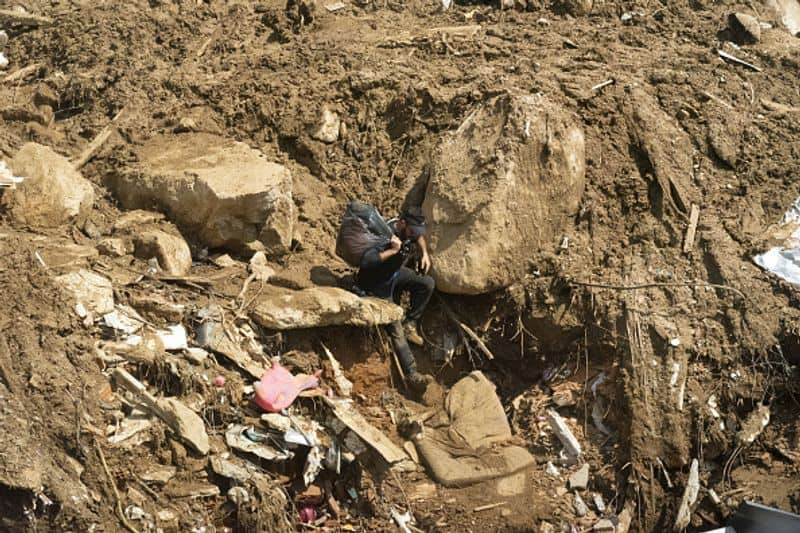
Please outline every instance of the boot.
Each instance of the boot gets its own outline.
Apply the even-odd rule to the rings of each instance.
[[[404,323],[404,333],[406,337],[407,341],[417,346],[423,346],[424,340],[421,336],[418,330],[417,321],[408,321]]]

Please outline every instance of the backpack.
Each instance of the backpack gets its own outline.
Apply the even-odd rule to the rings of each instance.
[[[374,206],[354,199],[348,205],[342,217],[337,238],[335,254],[354,267],[359,267],[363,254],[371,248],[378,247],[382,250],[387,248],[394,233],[389,225]]]

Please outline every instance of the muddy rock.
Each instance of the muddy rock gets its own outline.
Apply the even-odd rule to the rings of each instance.
[[[691,139],[661,107],[656,98],[639,87],[630,87],[623,106],[623,112],[627,118],[631,142],[641,177],[646,180],[654,180],[659,192],[652,195],[651,208],[659,218],[663,218],[666,210],[670,208],[688,214],[692,198],[692,189],[691,185],[693,145]]]
[[[322,108],[320,116],[317,122],[311,129],[310,136],[315,139],[327,143],[332,143],[339,139],[340,124],[340,120],[338,115],[326,106]]]
[[[761,27],[758,19],[750,15],[743,13],[734,13],[729,16],[729,25],[734,35],[736,42],[740,44],[746,44],[758,42],[761,38]]]
[[[403,315],[403,309],[387,301],[375,298],[361,298],[350,292],[335,287],[316,287],[295,291],[271,286],[256,302],[252,315],[253,319],[263,327],[275,330],[286,330],[340,325],[369,326],[389,323],[401,319]]]
[[[737,151],[738,151],[736,142],[724,126],[718,123],[714,123],[709,126],[708,138],[708,142],[712,152],[719,160],[732,169],[736,169]]]
[[[155,207],[164,212],[188,235],[213,248],[226,248],[238,251],[260,248],[272,254],[284,253],[289,250],[297,213],[292,198],[292,177],[289,169],[270,161],[260,152],[242,143],[206,133],[188,133],[158,137],[144,145],[138,153],[140,164],[109,177],[109,184],[122,205],[130,209]]]
[[[141,233],[134,238],[135,256],[144,260],[156,258],[161,269],[168,274],[178,276],[186,274],[190,269],[192,265],[191,251],[183,238],[160,230],[152,230]]]
[[[56,284],[69,294],[88,311],[100,315],[114,311],[114,302],[113,289],[111,281],[97,273],[82,269],[77,271],[62,275],[55,278]]]
[[[35,143],[26,143],[17,153],[9,165],[14,175],[26,178],[15,189],[4,194],[0,200],[1,206],[7,210],[15,221],[25,224],[48,227],[57,226],[67,222],[72,218],[90,209],[94,200],[94,192],[91,184],[72,165],[68,160],[48,147]]]
[[[528,94],[505,93],[489,100],[474,110],[455,132],[444,139],[434,155],[423,207],[430,224],[429,242],[433,255],[433,275],[441,291],[459,294],[480,294],[508,286],[523,277],[531,250],[554,249],[571,215],[576,212],[584,189],[585,175],[584,137],[581,129],[564,109],[542,97]]]
[[[563,10],[573,16],[584,16],[590,13],[593,7],[593,0],[562,0],[560,4]]]
[[[100,254],[113,257],[121,257],[133,252],[133,248],[132,243],[121,238],[110,237],[112,238],[105,238],[100,240],[97,245],[97,250]]]
[[[589,474],[590,468],[588,463],[585,463],[581,468],[572,474],[569,478],[569,486],[571,490],[584,490],[587,488],[589,480]]]

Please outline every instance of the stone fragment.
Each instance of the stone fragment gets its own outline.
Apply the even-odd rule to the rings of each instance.
[[[584,135],[576,120],[565,109],[541,96],[506,92],[483,103],[469,115],[455,132],[446,136],[435,151],[422,207],[429,224],[428,243],[434,257],[432,274],[440,291],[459,294],[481,294],[509,286],[524,276],[532,251],[554,249],[577,210],[585,185],[585,158]]]
[[[55,278],[55,282],[87,310],[97,315],[101,315],[112,312],[114,308],[113,286],[110,280],[92,271],[82,269],[77,271],[62,275]]]
[[[109,186],[122,205],[127,208],[155,208],[166,213],[181,231],[211,248],[226,248],[237,251],[252,249],[255,243],[271,254],[286,253],[291,245],[297,215],[292,196],[292,175],[286,167],[270,161],[260,152],[240,142],[204,133],[157,136],[141,148],[137,165],[109,177]]]
[[[25,178],[14,189],[8,190],[0,198],[0,208],[6,209],[13,221],[34,226],[53,227],[67,222],[78,215],[87,212],[91,207],[94,200],[94,191],[90,182],[81,175],[66,158],[56,153],[48,147],[35,143],[26,143],[17,153],[9,164],[10,171],[16,176]]]
[[[310,134],[312,138],[327,143],[332,143],[339,139],[340,127],[340,120],[338,115],[326,106],[324,106],[317,122],[314,126]]]
[[[179,400],[175,398],[168,397],[158,400],[158,406],[161,411],[160,415],[164,420],[181,438],[185,442],[202,455],[206,455],[210,451],[210,446],[203,419]]]
[[[578,470],[570,475],[569,480],[569,486],[571,490],[584,490],[587,488],[589,480],[589,474],[590,468],[588,463],[584,463]]]
[[[576,493],[574,496],[573,506],[578,517],[585,517],[588,513],[588,508],[586,504],[580,495]]]
[[[100,254],[113,257],[121,257],[129,254],[133,252],[133,247],[131,243],[121,238],[109,237],[111,238],[105,238],[99,241],[97,245],[97,249]]]
[[[729,15],[729,25],[734,34],[734,38],[738,44],[748,44],[760,41],[761,35],[761,27],[758,19],[745,13],[738,12]]]
[[[185,275],[191,269],[192,263],[191,253],[188,245],[182,237],[170,234],[160,230],[149,230],[134,237],[135,256],[144,260],[156,258],[161,269],[167,274],[177,276]]]
[[[341,325],[366,326],[385,324],[401,319],[403,315],[402,308],[382,299],[366,297],[362,298],[348,291],[332,287],[315,287],[297,291],[274,287],[268,287],[256,301],[251,315],[256,322],[263,327],[275,330],[301,329]]]

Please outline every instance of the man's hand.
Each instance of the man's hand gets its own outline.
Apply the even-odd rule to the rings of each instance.
[[[427,252],[428,251],[425,251],[422,256],[420,260],[420,268],[423,274],[427,274],[430,268],[431,264],[430,258]]]
[[[396,236],[392,236],[390,242],[389,247],[380,253],[378,257],[381,263],[396,255],[400,250],[402,245],[402,241]]]

